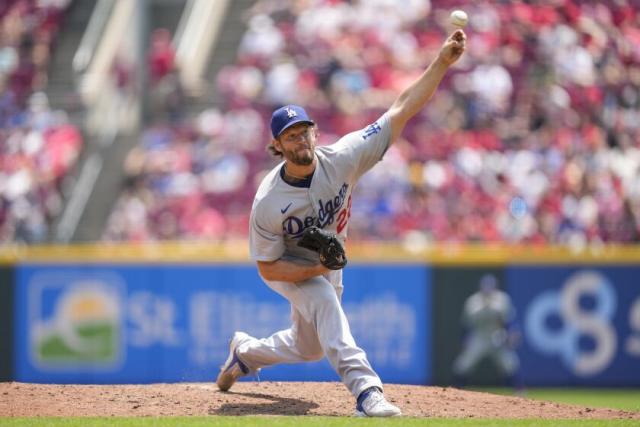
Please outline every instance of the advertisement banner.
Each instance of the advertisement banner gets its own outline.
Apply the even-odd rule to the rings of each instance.
[[[530,386],[541,385],[640,386],[640,266],[613,266],[599,267],[513,266],[506,271],[509,289],[516,307],[523,334],[523,339],[518,352],[522,366],[521,373],[524,384]]]
[[[228,353],[228,342],[234,331],[241,330],[260,338],[290,327],[290,307],[287,301],[264,285],[252,265],[29,265],[17,266],[15,305],[16,334],[15,338],[16,380],[28,382],[80,383],[138,383],[192,381],[213,381]],[[357,342],[367,353],[370,361],[385,382],[422,384],[430,381],[430,287],[428,269],[423,266],[354,266],[345,269],[343,304]],[[264,380],[338,380],[337,376],[326,361],[263,369],[259,377]]]

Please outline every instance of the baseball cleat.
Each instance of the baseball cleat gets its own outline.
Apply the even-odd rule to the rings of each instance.
[[[228,391],[237,380],[239,378],[246,375],[250,372],[249,368],[238,358],[237,349],[240,344],[250,338],[246,333],[240,332],[236,332],[230,342],[230,350],[229,355],[220,372],[216,380],[216,383],[221,391]]]
[[[376,387],[371,387],[361,393],[358,399],[355,416],[362,417],[392,417],[401,415],[401,410],[394,405],[388,402],[381,391]]]

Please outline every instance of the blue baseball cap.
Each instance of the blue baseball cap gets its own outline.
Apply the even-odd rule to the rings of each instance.
[[[298,123],[307,123],[314,125],[314,121],[310,119],[304,108],[296,105],[287,105],[275,110],[272,115],[271,122],[271,129],[273,137],[276,138],[286,129]]]

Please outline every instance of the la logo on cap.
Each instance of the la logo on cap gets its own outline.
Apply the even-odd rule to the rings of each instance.
[[[287,112],[288,118],[291,118],[297,116],[297,115],[296,111],[288,107],[286,107],[285,110]]]
[[[271,124],[270,123],[272,135],[275,139],[286,129],[298,123],[306,123],[313,126],[315,123],[308,116],[304,108],[296,105],[286,105],[277,109],[272,113]]]

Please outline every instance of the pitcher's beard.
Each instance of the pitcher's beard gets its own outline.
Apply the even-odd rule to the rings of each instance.
[[[314,157],[313,150],[301,150],[302,154],[297,151],[289,151],[285,153],[287,154],[286,158],[292,163],[299,166],[307,166],[312,164]],[[309,155],[306,153],[308,152],[312,153]]]

